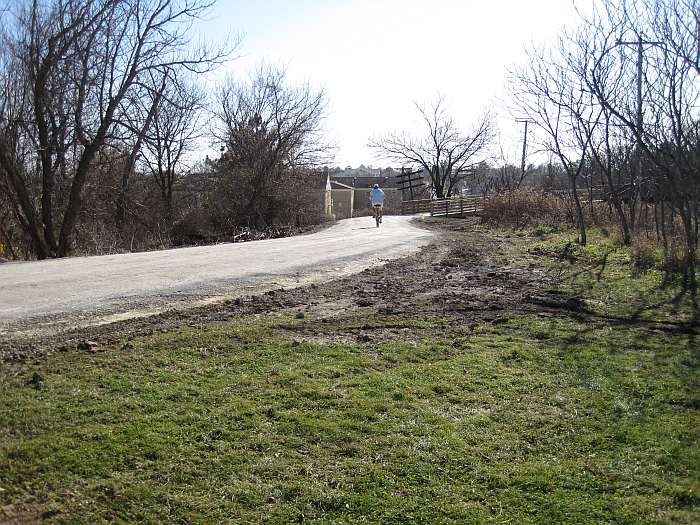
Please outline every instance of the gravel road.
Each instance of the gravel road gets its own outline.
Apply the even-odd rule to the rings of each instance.
[[[105,323],[159,313],[165,310],[197,306],[277,288],[287,288],[342,277],[414,252],[432,239],[432,233],[411,223],[411,217],[390,216],[378,230],[371,216],[345,220],[320,232],[302,236],[243,243],[196,247],[150,252],[6,264],[0,266],[0,335],[29,334]]]

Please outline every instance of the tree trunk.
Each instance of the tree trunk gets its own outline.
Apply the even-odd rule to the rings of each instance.
[[[38,220],[34,206],[24,181],[18,168],[13,159],[12,148],[3,137],[0,137],[0,163],[7,179],[12,187],[16,198],[18,207],[17,214],[25,218],[20,222],[23,228],[31,240],[32,250],[38,259],[45,259],[49,257],[50,251],[48,246],[46,245],[41,226]]]
[[[587,242],[586,226],[585,224],[581,202],[577,191],[576,184],[576,177],[570,174],[569,178],[572,194],[574,198],[575,205],[577,217],[578,226],[579,230],[579,244],[585,246]]]
[[[435,194],[436,199],[444,199],[445,197],[444,193],[444,189],[441,183],[439,171],[439,167],[434,165],[431,172],[432,178]]]
[[[613,182],[612,178],[609,172],[605,169],[606,176],[610,190],[610,192],[612,203],[619,221],[623,236],[623,241],[624,245],[629,246],[631,243],[631,235],[629,225],[621,203],[617,189]]]
[[[686,251],[684,265],[685,281],[687,289],[689,290],[695,319],[698,313],[696,266],[697,237],[693,222],[691,207],[694,205],[688,201],[687,206],[681,206],[682,221],[685,229],[686,245]]]
[[[82,208],[82,191],[87,178],[91,163],[97,152],[97,147],[94,142],[85,148],[79,162],[71,188],[68,204],[65,212],[59,240],[58,249],[56,255],[58,257],[65,257],[69,255],[72,248],[72,236],[78,220],[78,216]],[[100,137],[99,143],[102,143],[104,137]]]

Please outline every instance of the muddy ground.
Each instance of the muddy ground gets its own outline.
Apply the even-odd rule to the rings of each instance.
[[[252,315],[291,314],[296,317],[313,319],[319,322],[302,323],[301,328],[290,328],[291,336],[299,339],[333,341],[375,341],[406,336],[402,320],[431,318],[444,315],[461,319],[466,330],[472,323],[485,322],[500,323],[516,312],[553,309],[576,310],[581,306],[576,298],[564,297],[554,290],[559,278],[537,263],[537,256],[528,254],[525,244],[533,240],[516,231],[497,231],[480,225],[478,219],[422,219],[422,225],[437,232],[436,240],[413,256],[396,260],[349,277],[321,284],[291,289],[279,289],[216,304],[50,335],[6,337],[0,344],[0,362],[31,362],[49,353],[60,351],[91,351],[104,344],[128,344],[129,339],[187,325],[194,326],[214,321],[225,321]],[[377,316],[396,319],[395,328],[383,328],[381,334],[372,329],[371,320]],[[330,329],[330,320],[357,319],[367,318],[367,323],[350,323],[346,330]]]

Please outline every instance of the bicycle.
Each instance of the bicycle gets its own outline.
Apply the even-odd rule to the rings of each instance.
[[[382,222],[382,210],[383,206],[380,204],[377,204],[373,205],[374,216],[376,224],[377,229],[378,228]]]

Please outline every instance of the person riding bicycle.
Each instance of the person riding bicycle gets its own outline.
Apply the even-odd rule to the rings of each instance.
[[[378,184],[374,184],[372,189],[370,193],[370,197],[372,206],[375,216],[378,220],[378,224],[382,222],[382,215],[383,207],[385,196],[384,192],[380,188]]]

